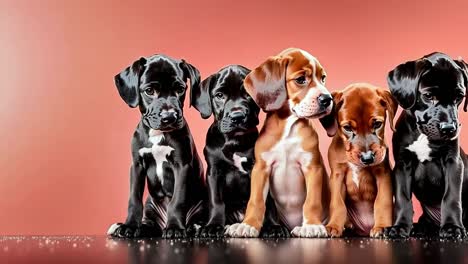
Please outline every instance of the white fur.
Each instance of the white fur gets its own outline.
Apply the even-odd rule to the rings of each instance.
[[[268,180],[264,187],[263,192],[263,199],[265,203],[268,195],[269,189],[269,182]]]
[[[162,132],[156,130],[150,129],[149,134],[149,140],[153,145],[150,147],[144,147],[139,150],[139,155],[142,156],[147,153],[151,153],[156,163],[156,174],[162,185],[163,183],[163,162],[167,162],[167,156],[171,154],[174,149],[172,147],[163,145],[159,145],[162,140],[164,136]]]
[[[327,231],[324,225],[318,224],[320,225],[307,224],[303,224],[305,225],[295,227],[292,231],[291,234],[296,237],[312,238],[321,237],[327,237]]]
[[[227,235],[231,237],[236,237],[255,238],[259,236],[259,230],[258,230],[251,226],[247,224],[243,223],[237,223],[226,227],[225,235]]]
[[[275,200],[280,217],[291,227],[302,224],[302,211],[307,192],[305,184],[304,172],[312,160],[312,154],[305,151],[302,147],[302,138],[297,135],[294,125],[298,118],[294,116],[290,116],[287,120],[282,137],[269,151],[262,153],[261,157],[267,163],[268,172],[271,176],[268,182],[271,193]],[[264,191],[264,199],[268,192]]]
[[[247,173],[247,171],[245,171],[242,165],[242,162],[247,162],[247,157],[242,157],[236,154],[233,154],[233,159],[235,167],[237,167],[238,170],[243,173]]]
[[[114,234],[114,233],[119,226],[120,228],[120,224],[116,223],[112,224],[109,228],[107,232],[107,235],[111,235]]]
[[[359,176],[360,168],[354,164],[350,162],[348,162],[348,165],[351,170],[352,174],[352,179],[354,183],[355,183],[358,188],[359,186]]]
[[[421,134],[416,141],[415,141],[410,145],[406,148],[417,155],[417,157],[420,162],[429,161],[431,160],[430,154],[432,150],[429,146],[429,142],[427,137],[425,134]]]

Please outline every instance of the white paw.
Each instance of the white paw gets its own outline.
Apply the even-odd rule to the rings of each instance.
[[[231,237],[238,237],[251,238],[255,238],[259,236],[259,231],[253,227],[247,224],[243,223],[237,223],[226,227],[225,235],[227,235]]]
[[[119,227],[120,227],[121,224],[115,223],[113,224],[109,227],[109,228],[107,232],[107,235],[111,235],[114,234],[115,230]]]
[[[316,238],[327,237],[327,232],[325,226],[323,225],[303,224],[305,225],[295,227],[292,231],[291,234],[296,237],[312,238]]]

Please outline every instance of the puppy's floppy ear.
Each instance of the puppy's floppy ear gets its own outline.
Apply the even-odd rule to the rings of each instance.
[[[388,120],[391,128],[393,132],[395,132],[394,121],[395,115],[397,111],[398,107],[398,103],[389,90],[379,88],[378,87],[377,92],[382,99],[381,98],[381,103],[386,109],[388,113]]]
[[[200,74],[198,69],[189,63],[188,64],[185,60],[181,59],[181,63],[180,65],[184,72],[184,74],[185,78],[189,78],[190,80],[191,91],[190,94],[190,104],[192,104],[193,96],[193,91],[199,91],[200,89],[200,81],[201,79]]]
[[[337,113],[342,104],[342,92],[338,91],[334,91],[330,94],[332,94],[333,100],[334,101],[332,110],[329,115],[326,116],[319,119],[320,122],[327,132],[328,137],[333,137],[336,133],[338,128]]]
[[[247,75],[244,81],[244,86],[246,90],[264,112],[275,111],[281,108],[287,100],[286,81],[286,72],[288,64],[292,58],[288,57],[284,57],[274,56],[269,58],[263,63]]]
[[[121,97],[129,106],[133,108],[139,105],[139,86],[140,78],[146,63],[146,58],[142,57],[137,60],[130,66],[125,69],[114,77],[115,84]]]
[[[405,109],[410,109],[416,103],[418,86],[419,86],[420,77],[428,70],[430,63],[424,58],[421,59],[407,62],[398,66],[393,70],[389,72],[387,79],[391,93],[395,98],[398,103]]]
[[[200,113],[202,118],[206,119],[210,117],[212,113],[212,109],[211,102],[210,92],[213,86],[217,79],[218,74],[214,74],[203,80],[200,86],[196,89],[192,88],[191,95],[191,105],[195,107]]]
[[[467,63],[462,60],[464,59],[459,58],[459,60],[453,60],[461,67],[463,74],[465,89],[465,94],[464,111],[467,112],[468,108],[468,67]]]

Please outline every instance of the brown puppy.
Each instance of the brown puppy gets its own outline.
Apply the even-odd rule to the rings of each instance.
[[[300,49],[290,48],[270,58],[250,73],[244,81],[245,88],[256,102],[267,114],[265,122],[255,146],[255,164],[252,171],[251,180],[251,193],[243,223],[231,225],[226,231],[227,235],[234,237],[257,237],[262,226],[264,218],[266,199],[269,191],[274,201],[281,221],[293,235],[301,237],[322,237],[328,235],[322,222],[326,216],[323,205],[328,203],[328,179],[319,150],[318,136],[312,124],[311,119],[324,117],[330,114],[333,106],[331,95],[325,87],[326,72],[315,57]],[[336,127],[333,121],[328,129],[331,134]]]
[[[350,227],[355,234],[376,237],[381,236],[384,227],[391,226],[392,220],[393,202],[391,176],[391,170],[384,136],[386,113],[387,111],[391,129],[394,130],[393,121],[397,106],[395,99],[391,96],[390,91],[363,83],[350,85],[342,91],[332,93],[334,98],[337,124],[339,128],[330,145],[328,155],[331,170],[330,183],[331,196],[330,209],[330,220],[327,226],[327,230],[330,236],[335,237],[341,236],[345,226]]]

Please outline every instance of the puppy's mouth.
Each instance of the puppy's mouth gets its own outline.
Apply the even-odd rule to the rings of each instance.
[[[169,124],[165,124],[160,121],[161,120],[150,120],[147,118],[143,118],[143,122],[144,124],[152,129],[161,131],[162,132],[169,132],[180,129],[183,127],[184,123],[184,119],[182,118],[178,119],[176,122]]]
[[[316,113],[309,114],[309,113],[306,114],[298,112],[294,106],[292,109],[293,114],[297,117],[299,118],[312,119],[317,119],[322,118],[330,114],[332,110],[332,107],[327,107],[329,108],[320,111]]]

